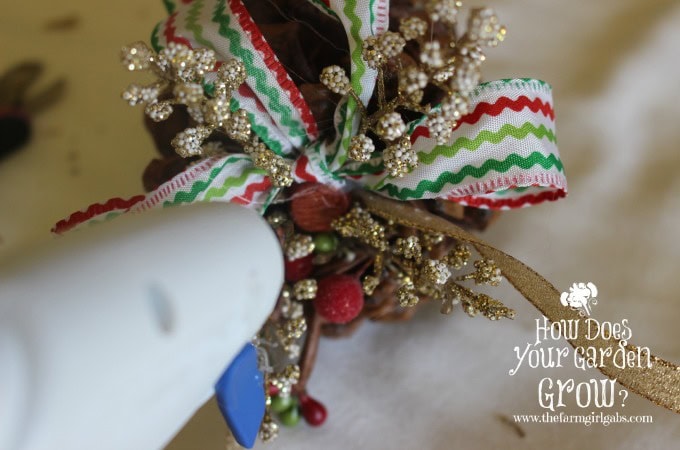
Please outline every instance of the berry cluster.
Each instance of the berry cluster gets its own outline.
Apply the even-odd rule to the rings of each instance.
[[[467,113],[470,94],[480,81],[480,65],[484,61],[483,46],[492,47],[504,39],[506,31],[491,8],[471,9],[465,33],[458,33],[457,26],[461,2],[454,0],[430,0],[426,5],[428,21],[418,17],[409,17],[401,20],[398,32],[390,31],[367,38],[363,43],[362,57],[370,68],[377,70],[377,110],[370,112],[358,98],[345,71],[337,65],[327,67],[321,72],[320,81],[333,93],[352,96],[363,114],[358,133],[351,140],[347,155],[355,161],[367,161],[374,157],[377,149],[382,148],[382,162],[392,177],[403,177],[419,164],[407,132],[407,119],[409,112],[420,114],[438,144],[446,144],[459,119]],[[446,27],[448,39],[436,40],[431,39],[433,27]],[[437,106],[425,100],[429,88],[438,89],[440,102]],[[397,79],[396,88],[390,97],[386,94],[386,80]]]
[[[412,228],[398,226],[370,213],[357,200],[352,204],[350,195],[325,185],[308,183],[283,190],[281,202],[271,207],[266,216],[281,241],[285,259],[285,283],[276,307],[268,322],[258,335],[255,343],[268,352],[268,375],[270,406],[260,435],[264,440],[272,438],[279,424],[292,426],[303,417],[312,425],[319,425],[326,417],[326,408],[307,394],[306,384],[314,362],[320,335],[335,336],[350,332],[364,320],[398,320],[410,317],[418,305],[429,302],[439,302],[443,314],[450,314],[458,303],[470,317],[479,313],[492,320],[514,317],[514,312],[498,301],[464,286],[465,281],[495,286],[502,280],[500,271],[491,259],[479,259],[473,264],[474,270],[462,275],[453,274],[468,267],[472,254],[469,248],[441,235],[425,233]]]
[[[157,123],[170,117],[176,105],[183,105],[196,125],[177,133],[171,143],[177,154],[185,158],[197,156],[205,157],[217,155],[226,151],[219,138],[227,138],[238,143],[245,152],[250,155],[255,166],[266,171],[273,185],[279,187],[290,186],[292,182],[290,162],[272,152],[251,130],[251,120],[246,110],[233,107],[231,96],[247,78],[245,67],[241,61],[233,59],[224,62],[218,67],[214,51],[204,48],[192,49],[182,44],[172,42],[157,54],[141,41],[123,48],[121,58],[124,66],[131,71],[150,71],[158,77],[157,81],[145,86],[132,84],[121,95],[130,105],[145,104],[145,114]],[[207,93],[203,86],[210,86],[211,94]]]

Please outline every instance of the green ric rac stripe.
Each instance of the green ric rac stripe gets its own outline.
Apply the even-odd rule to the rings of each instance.
[[[176,5],[173,1],[169,0],[163,0],[163,3],[168,13],[168,14],[172,14],[175,10],[176,9]]]
[[[496,191],[493,193],[498,196],[503,196],[511,194],[521,193],[526,191],[531,188],[531,186],[528,186],[524,187],[518,187],[510,189],[507,189]]]
[[[360,34],[362,24],[360,19],[356,14],[357,0],[347,0],[343,12],[351,24],[350,29],[350,34],[355,45],[351,58],[354,64],[354,69],[351,75],[351,82],[354,92],[359,96],[363,91],[361,80],[366,71],[362,58],[362,39]],[[357,106],[353,97],[348,98],[346,113],[343,116],[343,122],[342,133],[340,137],[341,148],[348,149],[351,138],[351,132],[346,132],[351,126]],[[346,160],[346,156],[345,155],[337,160],[341,166]]]
[[[263,203],[260,212],[261,215],[265,215],[264,214],[268,208],[277,196],[281,190],[281,188],[273,188],[269,190],[269,193],[267,197]]]
[[[160,44],[158,36],[159,29],[162,23],[158,23],[154,28],[152,31],[151,35],[150,40],[151,45],[154,50],[154,51],[159,52],[162,50],[162,46]]]
[[[308,0],[312,3],[324,11],[329,15],[337,19],[337,14],[330,8],[321,0]]]
[[[507,84],[511,84],[519,82],[528,83],[536,83],[542,86],[551,87],[550,84],[542,80],[531,78],[506,78],[484,82],[479,84],[478,87],[484,87],[495,84],[500,83]]]
[[[291,110],[280,102],[280,94],[277,87],[267,85],[266,73],[254,64],[254,57],[252,52],[241,45],[241,37],[239,33],[229,27],[231,18],[225,14],[226,6],[225,0],[221,0],[217,2],[213,17],[213,21],[219,24],[219,34],[229,40],[230,45],[229,49],[233,55],[238,55],[246,66],[248,74],[256,80],[256,90],[266,96],[269,99],[268,106],[280,115],[282,124],[289,128],[289,135],[302,138],[303,143],[308,143],[308,138],[306,132],[297,121],[291,119]]]
[[[213,43],[203,38],[203,27],[198,21],[202,9],[204,5],[204,0],[194,0],[187,12],[185,25],[187,29],[193,32],[195,40],[203,46],[210,49],[215,50]]]
[[[489,90],[494,91],[498,91],[502,89],[520,89],[539,90],[549,94],[552,90],[551,85],[544,81],[530,78],[511,78],[507,79],[503,79],[486,82],[479,84],[474,90],[471,97],[475,97]]]
[[[164,207],[176,204],[187,203],[193,202],[200,193],[211,184],[217,175],[229,164],[248,159],[247,157],[241,156],[239,157],[232,157],[225,160],[220,166],[213,169],[210,174],[207,180],[204,181],[200,180],[193,184],[189,192],[181,191],[177,192],[175,196],[172,200],[166,200],[163,205]]]
[[[113,211],[108,213],[102,217],[101,216],[95,219],[94,219],[87,221],[87,227],[91,226],[106,222],[125,213],[127,211],[123,210],[116,210],[118,211]]]
[[[328,152],[326,155],[326,162],[329,166],[335,157],[335,154],[341,147],[343,143],[342,137],[344,136],[348,121],[347,120],[347,112],[349,100],[349,98],[340,105],[339,115],[341,119],[337,124],[336,129],[337,127],[336,133],[338,137],[335,143],[335,153]],[[340,165],[344,164],[345,160],[339,161]],[[319,144],[315,146],[317,148],[321,145]],[[347,141],[347,149],[349,145],[349,140],[348,143]]]
[[[251,175],[266,175],[266,171],[262,169],[252,167],[245,170],[237,177],[229,177],[225,179],[225,183],[219,188],[215,187],[210,188],[206,193],[204,200],[208,201],[216,197],[223,197],[230,188],[243,186]]]
[[[424,115],[419,118],[410,122],[409,122],[408,126],[407,133],[409,136],[413,133],[416,128],[426,121],[428,115]],[[440,105],[436,105],[433,109],[434,110],[438,110]]]
[[[125,212],[123,211],[114,211],[116,212],[111,212],[106,215],[104,219],[104,221],[107,221],[116,217],[117,217]]]
[[[269,135],[269,131],[267,127],[256,122],[256,116],[252,113],[248,112],[247,115],[252,129],[267,146],[270,149],[280,156],[285,156],[283,149],[279,141]],[[233,112],[240,108],[241,108],[240,103],[232,96],[230,104],[230,108]],[[214,92],[214,85],[211,85],[213,89]]]
[[[365,72],[365,67],[361,57],[362,53],[362,40],[360,33],[362,24],[360,18],[356,15],[355,10],[357,7],[357,0],[347,0],[343,11],[351,23],[350,32],[354,42],[356,44],[351,56],[352,60],[356,67],[355,71],[351,75],[352,88],[358,96],[362,93],[361,79]]]
[[[516,127],[510,124],[505,124],[496,132],[485,130],[481,131],[473,140],[466,137],[460,137],[450,145],[437,145],[430,153],[418,152],[418,158],[421,164],[430,164],[436,160],[438,156],[452,157],[461,149],[465,149],[473,151],[477,149],[486,142],[497,144],[509,136],[519,139],[523,139],[531,134],[540,139],[546,137],[551,143],[556,143],[556,138],[554,132],[543,125],[536,127],[532,122],[525,122],[520,128]]]
[[[538,164],[545,169],[555,167],[558,171],[563,172],[563,166],[561,161],[555,155],[551,154],[547,157],[539,152],[533,152],[525,158],[512,152],[505,160],[501,161],[493,159],[486,160],[480,167],[476,167],[469,165],[464,166],[459,172],[444,172],[434,181],[422,180],[415,189],[400,188],[392,184],[388,184],[379,189],[386,191],[392,197],[404,200],[411,198],[422,198],[426,192],[440,193],[446,184],[459,184],[468,176],[479,179],[486,175],[489,171],[495,171],[503,174],[513,167],[518,167],[526,170]]]
[[[542,86],[544,86],[551,89],[552,88],[550,84],[542,80],[530,78],[517,78],[515,79],[509,78],[507,79],[501,79],[502,82],[510,84],[511,82],[519,80],[525,83],[536,83]]]
[[[374,15],[375,9],[375,1],[377,0],[370,0],[369,5],[369,12],[370,16],[369,17],[370,23],[372,26],[375,22],[375,13]]]
[[[347,167],[346,169],[342,169],[339,173],[343,175],[347,175],[351,176],[373,174],[381,172],[384,170],[384,165],[382,161],[378,163],[373,163],[367,162],[354,167]]]

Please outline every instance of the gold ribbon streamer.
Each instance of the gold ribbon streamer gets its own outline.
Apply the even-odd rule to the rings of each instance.
[[[507,280],[550,321],[570,320],[578,323],[578,333],[575,339],[568,340],[575,349],[593,347],[598,350],[598,363],[601,356],[603,364],[596,368],[609,378],[614,379],[623,386],[657,404],[680,414],[680,367],[655,356],[650,355],[651,367],[628,366],[624,368],[614,366],[614,354],[608,356],[604,352],[605,348],[619,348],[619,340],[602,338],[586,339],[587,326],[593,328],[598,325],[592,321],[587,321],[571,308],[562,306],[558,290],[548,281],[528,266],[446,220],[423,210],[417,208],[406,202],[398,202],[364,191],[356,193],[370,212],[387,220],[424,231],[443,234],[474,246],[482,256],[493,259]],[[638,347],[628,343],[625,350],[637,353]],[[643,352],[644,361],[648,356]]]

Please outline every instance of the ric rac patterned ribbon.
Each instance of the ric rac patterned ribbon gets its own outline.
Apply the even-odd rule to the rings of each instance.
[[[518,208],[564,197],[567,189],[563,166],[557,151],[551,89],[547,83],[531,79],[507,79],[482,84],[470,95],[470,113],[459,121],[448,143],[438,146],[421,120],[409,124],[410,137],[419,160],[418,168],[401,178],[389,177],[379,157],[364,163],[348,161],[347,154],[350,139],[357,131],[360,119],[358,107],[348,95],[338,105],[335,115],[336,140],[329,142],[319,140],[317,126],[309,106],[261,33],[241,0],[184,0],[176,4],[165,0],[169,16],[153,30],[151,41],[157,52],[170,42],[213,49],[221,61],[236,57],[246,65],[248,79],[233,97],[233,107],[247,110],[254,132],[270,149],[293,162],[293,177],[296,182],[319,182],[343,189],[362,188],[398,200],[441,198],[476,207],[498,209]],[[264,172],[254,166],[249,156],[241,153],[202,160],[148,194],[93,205],[59,222],[52,231],[60,233],[88,221],[99,221],[126,212],[137,212],[152,208],[201,201],[233,202],[264,211],[278,193]],[[361,101],[366,105],[373,94],[377,74],[361,58],[362,41],[388,29],[389,0],[309,0],[311,4],[342,23],[347,35],[351,60],[350,83]],[[208,75],[205,85],[210,88],[212,80]]]

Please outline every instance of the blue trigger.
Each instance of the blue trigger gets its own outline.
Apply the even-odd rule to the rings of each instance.
[[[258,369],[258,361],[256,348],[249,342],[234,359],[215,385],[216,398],[220,410],[237,442],[245,448],[253,448],[265,413],[264,374]]]

